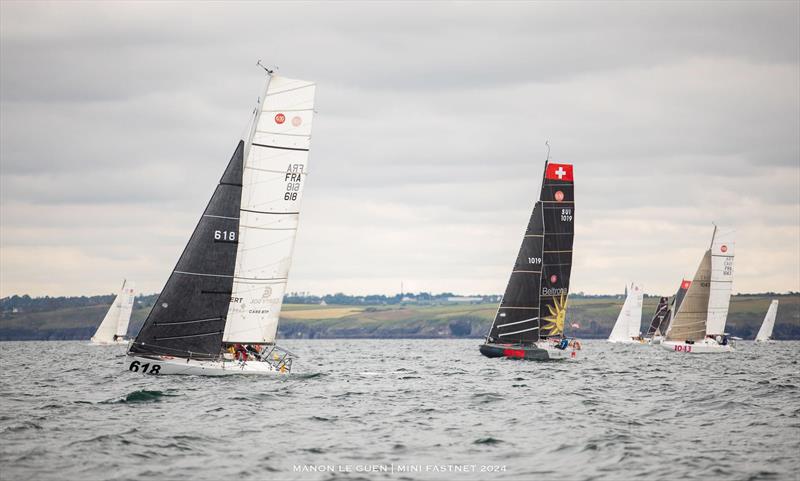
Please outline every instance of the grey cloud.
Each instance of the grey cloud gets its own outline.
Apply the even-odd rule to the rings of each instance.
[[[575,289],[596,292],[618,291],[629,275],[665,293],[682,273],[690,276],[713,221],[738,225],[743,247],[737,260],[737,284],[743,290],[800,289],[797,272],[800,214],[800,5],[795,2],[683,3],[248,3],[63,3],[1,3],[0,28],[0,185],[3,294],[26,291],[43,294],[104,292],[128,271],[140,277],[143,289],[158,290],[192,228],[244,128],[264,79],[254,60],[280,64],[282,74],[317,81],[317,113],[303,217],[290,289],[396,291],[399,278],[418,288],[472,292],[501,292],[540,182],[545,139],[552,141],[553,159],[575,162],[578,194]],[[755,266],[760,262],[773,271],[765,282]],[[49,278],[40,265],[42,258],[54,267]],[[84,267],[80,276],[72,272],[78,259]]]

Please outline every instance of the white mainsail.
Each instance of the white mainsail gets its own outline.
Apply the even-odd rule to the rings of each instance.
[[[735,244],[735,231],[731,229],[723,230],[715,226],[711,247],[711,283],[709,296],[706,332],[709,336],[724,334],[729,307],[732,288]]]
[[[115,336],[122,339],[127,333],[128,327],[133,307],[135,295],[135,289],[133,283],[129,283],[125,279],[119,292],[91,340],[97,343],[108,343],[115,342]]]
[[[268,79],[265,93],[256,112],[250,137],[245,149],[237,254],[232,293],[223,339],[224,343],[274,343],[282,302],[288,277],[299,219],[301,198],[306,177],[314,106],[315,83],[272,75]]]
[[[627,288],[627,294],[626,298],[613,329],[609,337],[609,341],[630,341],[640,335],[640,331],[643,302],[643,288],[632,282]]]
[[[755,340],[763,342],[771,339],[772,334],[774,327],[779,301],[777,300],[772,300],[761,327],[758,332]]]

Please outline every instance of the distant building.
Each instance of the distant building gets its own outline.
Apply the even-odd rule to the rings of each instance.
[[[478,303],[483,301],[483,297],[466,297],[458,296],[456,297],[448,297],[447,300],[448,302],[461,303]]]

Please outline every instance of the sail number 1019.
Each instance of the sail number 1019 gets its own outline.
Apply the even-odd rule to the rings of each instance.
[[[570,208],[565,208],[561,209],[561,221],[564,222],[572,222],[573,218],[572,211]]]

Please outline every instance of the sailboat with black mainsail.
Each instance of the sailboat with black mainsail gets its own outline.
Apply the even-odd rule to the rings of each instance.
[[[771,301],[771,302],[764,319],[755,339],[756,342],[768,342],[772,340],[772,335],[776,318],[779,301],[775,299]]]
[[[480,348],[480,352],[487,357],[505,357],[535,360],[546,360],[575,358],[581,343],[564,337],[564,329],[571,268],[574,231],[574,189],[573,166],[546,161],[540,196],[533,209],[520,249],[504,294],[485,342]]]
[[[673,315],[679,308],[691,283],[690,280],[683,279],[678,290],[671,300],[667,297],[661,297],[645,337],[645,341],[651,344],[661,344],[664,334],[668,329]]]
[[[722,230],[715,226],[710,247],[705,253],[683,301],[666,333],[665,340],[660,344],[663,348],[677,352],[694,353],[709,353],[728,352],[733,350],[733,346],[725,331],[732,287],[735,244],[734,230]]]
[[[279,316],[289,272],[300,212],[300,203],[306,178],[314,107],[315,83],[282,77],[265,68],[268,74],[266,86],[255,110],[248,139],[240,141],[185,249],[129,351],[129,370],[149,374],[197,374],[201,375],[270,374],[290,371],[293,357],[290,352],[275,345]]]
[[[135,288],[133,283],[124,280],[122,285],[119,291],[94,335],[91,338],[91,344],[96,345],[115,345],[128,344],[129,340],[126,337],[135,299]]]
[[[610,335],[608,341],[614,343],[620,343],[641,344],[641,319],[643,303],[643,291],[642,287],[634,283],[626,286],[626,298]]]

